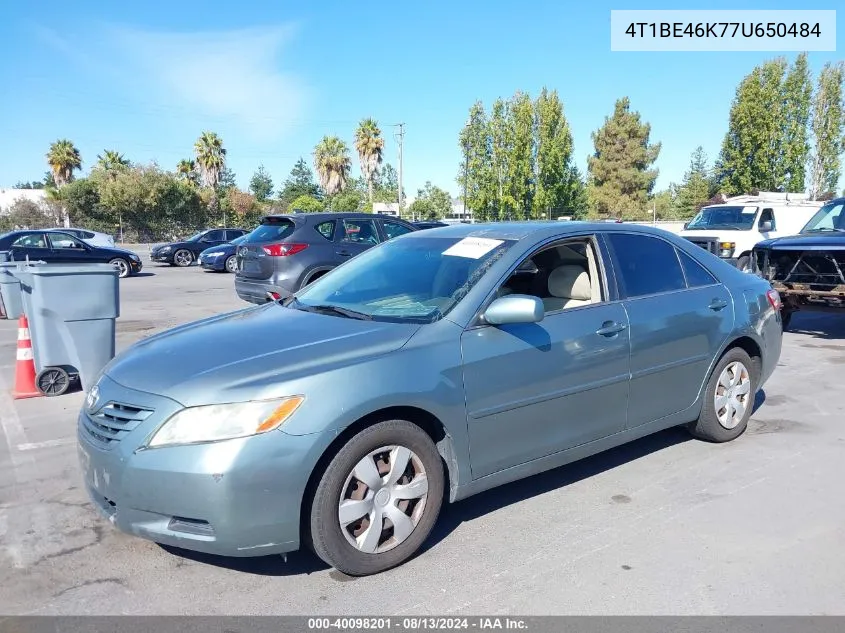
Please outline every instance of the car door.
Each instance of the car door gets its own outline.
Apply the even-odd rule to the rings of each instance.
[[[50,245],[52,260],[57,263],[88,263],[97,260],[92,256],[91,249],[85,245],[82,241],[69,233],[61,232],[51,232],[46,235]]]
[[[631,345],[631,380],[629,397],[628,426],[632,428],[681,412],[693,405],[713,359],[732,330],[734,314],[731,294],[704,266],[663,238],[654,235],[620,232],[607,232],[606,236],[612,255],[616,277],[629,320]]]
[[[416,231],[415,227],[400,221],[392,220],[381,220],[382,233],[384,240],[389,240],[393,238],[406,233]]]
[[[556,271],[565,265],[552,258],[552,263],[542,261],[549,248],[557,250],[561,243],[553,244],[518,264],[513,275],[494,295],[531,293],[549,302],[543,319],[539,323],[499,325],[474,325],[465,330],[461,339],[472,474],[478,478],[620,432],[625,429],[629,375],[629,332],[625,310],[620,302],[612,300],[605,282],[603,258],[594,237],[581,239],[589,260],[581,263],[589,275],[590,300],[565,307],[553,304],[554,296],[548,299]]]
[[[381,241],[376,221],[372,219],[343,219],[338,222],[336,233],[336,254],[342,261],[355,256],[377,244]]]
[[[34,261],[40,260],[47,262],[54,262],[53,254],[46,236],[46,232],[35,232],[25,234],[13,242],[10,247],[10,258],[14,261],[24,261],[27,259]]]

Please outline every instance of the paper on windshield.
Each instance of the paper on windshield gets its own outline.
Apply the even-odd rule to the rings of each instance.
[[[742,215],[756,214],[758,206],[745,206],[742,211]]]
[[[485,255],[499,245],[503,243],[503,240],[498,240],[486,238],[470,237],[461,240],[445,251],[443,255],[453,256],[477,259]]]

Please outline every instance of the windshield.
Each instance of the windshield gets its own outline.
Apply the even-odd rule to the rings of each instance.
[[[355,318],[363,318],[381,321],[430,323],[445,315],[474,287],[487,271],[513,244],[513,240],[498,240],[483,238],[423,237],[418,234],[407,234],[366,251],[305,288],[286,304],[290,308],[322,312]]]
[[[202,231],[198,233],[185,240],[187,242],[194,242],[198,241],[204,236],[206,232]]]
[[[829,203],[822,207],[809,221],[801,231],[801,233],[830,232],[845,232],[845,217],[842,212],[845,203],[840,202]]]
[[[709,229],[748,230],[753,227],[757,211],[757,206],[712,206],[710,207],[703,207],[688,225],[686,229]]]
[[[247,243],[256,243],[267,242],[286,238],[292,233],[295,228],[294,222],[286,218],[268,218],[247,236]]]

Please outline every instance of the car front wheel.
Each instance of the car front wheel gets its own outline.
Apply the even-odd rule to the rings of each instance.
[[[190,266],[193,261],[193,255],[190,250],[184,249],[178,249],[174,254],[173,260],[175,265],[181,267],[185,267]]]
[[[118,277],[122,279],[128,277],[131,271],[130,267],[129,262],[122,258],[115,258],[109,262],[118,272]]]
[[[230,273],[237,273],[237,260],[235,255],[231,255],[226,259],[225,264],[225,270]]]
[[[310,540],[315,553],[328,564],[349,575],[362,576],[381,572],[403,563],[417,551],[429,535],[437,519],[442,505],[445,475],[441,458],[432,439],[419,427],[404,420],[391,420],[366,428],[344,445],[325,470],[314,494],[310,517]]]
[[[699,419],[689,425],[689,430],[697,438],[713,442],[725,442],[737,438],[745,431],[755,403],[757,377],[754,364],[749,355],[742,348],[732,348],[726,352],[717,364],[708,381],[704,394],[704,401]]]

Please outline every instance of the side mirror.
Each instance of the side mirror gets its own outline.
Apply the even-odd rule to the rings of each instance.
[[[683,224],[683,230],[687,230],[689,226],[690,222],[688,221]]]
[[[760,232],[769,232],[773,230],[773,223],[770,221],[765,221],[760,223],[759,228]]]
[[[486,323],[493,325],[515,324],[522,323],[536,323],[542,321],[544,314],[544,305],[538,297],[514,294],[498,298],[492,302],[484,313],[484,319]]]

